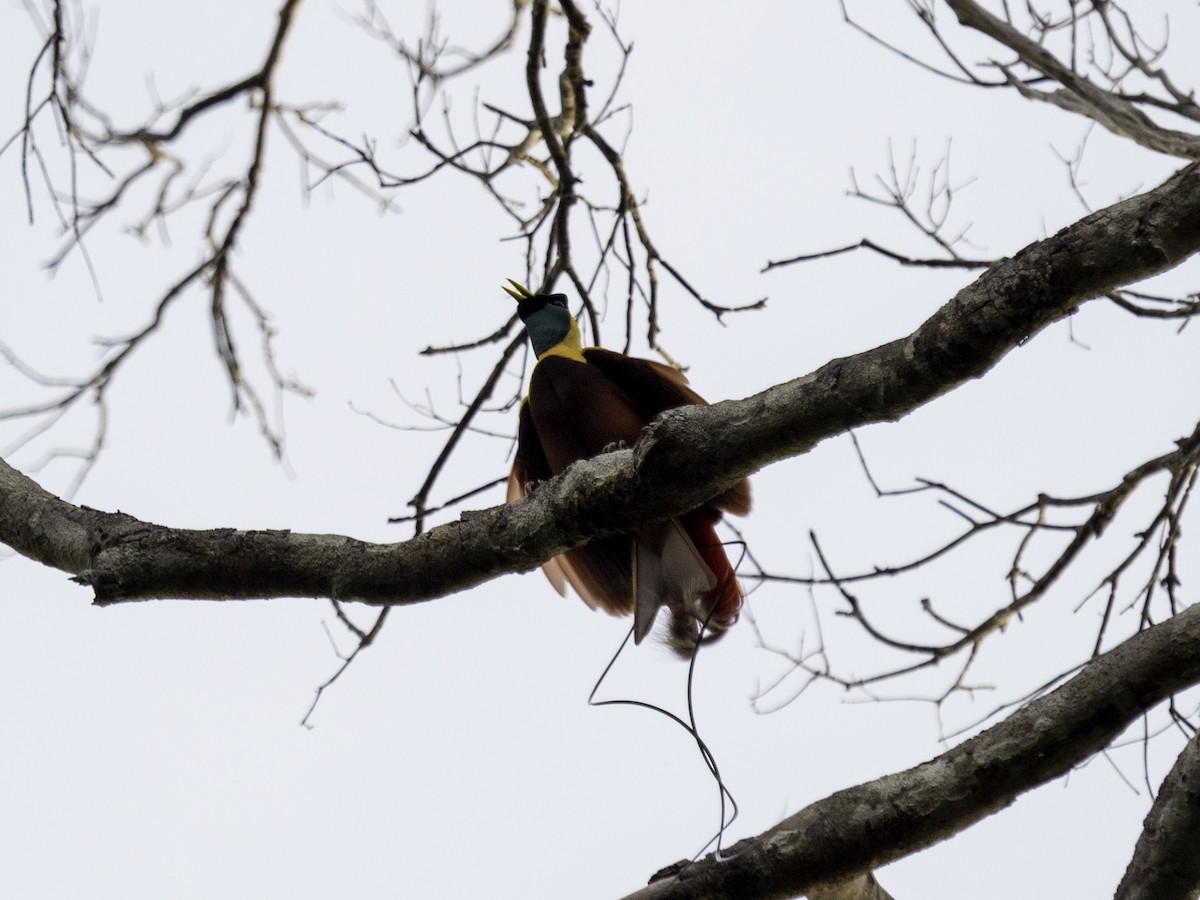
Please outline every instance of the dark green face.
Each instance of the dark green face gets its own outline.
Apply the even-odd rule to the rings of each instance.
[[[536,355],[540,357],[544,353],[562,341],[568,333],[572,319],[567,307],[567,297],[563,294],[540,294],[518,302],[518,314],[525,326]]]

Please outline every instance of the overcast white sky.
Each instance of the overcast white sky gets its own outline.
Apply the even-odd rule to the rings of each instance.
[[[646,710],[588,708],[588,692],[629,626],[555,594],[539,573],[507,577],[462,595],[395,611],[381,639],[322,700],[309,731],[298,725],[315,689],[336,667],[325,626],[348,648],[326,602],[303,599],[240,603],[156,602],[99,610],[63,574],[11,556],[0,561],[0,893],[21,898],[617,897],[639,887],[657,868],[698,852],[718,826],[717,792],[687,734]],[[836,3],[757,2],[709,16],[678,0],[625,6],[620,31],[635,46],[621,97],[633,105],[626,159],[658,248],[708,296],[728,304],[770,296],[767,310],[717,324],[670,284],[664,289],[663,342],[709,399],[743,396],[910,331],[971,276],[916,274],[862,255],[759,275],[766,260],[874,237],[915,253],[930,253],[889,211],[846,198],[852,166],[864,180],[913,149],[926,167],[950,151],[955,184],[968,182],[950,215],[981,257],[1006,256],[1082,215],[1059,155],[1074,155],[1086,123],[1010,96],[971,91],[920,73],[845,26]],[[236,260],[242,276],[275,320],[279,366],[317,391],[314,400],[284,400],[288,467],[275,464],[248,417],[229,418],[229,391],[213,351],[205,295],[191,293],[112,386],[106,451],[75,500],[179,527],[291,528],[393,542],[411,534],[385,519],[405,513],[442,435],[385,428],[354,410],[423,426],[391,389],[449,412],[486,371],[487,359],[419,358],[421,347],[488,334],[510,313],[498,283],[523,274],[521,247],[477,185],[448,175],[396,196],[401,212],[386,216],[343,185],[303,199],[295,154],[273,133],[265,185]],[[893,488],[936,477],[998,507],[1111,487],[1128,467],[1165,450],[1196,421],[1197,333],[1140,323],[1098,303],[1035,339],[988,376],[904,420],[859,435],[877,480]],[[748,836],[830,792],[926,760],[946,747],[939,740],[1071,666],[1091,649],[1093,608],[1072,612],[1095,583],[1092,568],[985,648],[974,681],[996,688],[937,708],[926,700],[950,674],[884,686],[882,704],[820,685],[769,716],[754,712],[749,699],[782,670],[745,622],[699,659],[696,688],[699,724],[742,811],[727,840]],[[946,843],[878,873],[897,898],[1100,897],[1117,885],[1150,802],[1138,746],[1092,762]],[[28,226],[16,151],[0,157],[0,339],[48,375],[80,376],[99,358],[90,340],[139,328],[166,287],[198,259],[196,219],[143,243],[111,226],[88,240],[104,299],[99,300],[78,254],[51,280],[39,266],[58,247],[54,217],[34,177],[35,226]],[[744,528],[755,555],[774,570],[810,574],[809,529],[844,569],[905,560],[960,526],[930,500],[877,502],[845,438],[755,476],[756,509]],[[163,99],[245,75],[259,65],[276,18],[272,2],[149,5],[116,0],[86,7],[95,42],[88,97],[136,124],[148,112],[147,75]],[[417,171],[428,161],[418,147],[397,148],[409,112],[405,72],[348,21],[357,6],[307,0],[288,46],[278,89],[283,101],[344,100],[337,131],[375,134],[398,170]],[[1007,541],[912,580],[862,589],[883,622],[903,629],[924,595],[969,618],[1004,601]],[[1094,133],[1080,177],[1093,207],[1156,184],[1178,165]],[[0,132],[19,126],[27,70],[41,39],[22,7],[0,9]],[[648,643],[623,660],[607,692],[682,708],[685,670],[665,649]],[[814,598],[796,587],[765,586],[748,601],[768,640],[791,649],[814,642]],[[815,595],[830,652],[846,672],[870,673],[892,662],[836,616],[836,595]],[[455,87],[453,112],[465,123],[474,95],[518,108],[521,52]],[[503,474],[510,444],[480,436],[460,455],[435,500]],[[501,25],[503,4],[444,3],[444,31],[459,44],[479,44]],[[46,451],[87,441],[94,411],[85,407],[9,461],[31,473]],[[247,142],[246,125],[230,110],[191,151],[236,166]],[[42,396],[11,368],[0,368],[0,399],[7,408]],[[900,2],[869,21],[924,49]],[[598,27],[587,56],[600,92],[616,55]],[[1176,45],[1195,45],[1197,10],[1171,6]],[[1152,745],[1150,776],[1156,785],[1178,746],[1171,735]],[[75,470],[60,460],[36,473],[48,490],[65,491]],[[395,29],[415,35],[421,12],[396,3]],[[1195,291],[1194,261],[1161,288]],[[1113,540],[1143,524],[1134,511]],[[24,427],[5,426],[1,449]]]

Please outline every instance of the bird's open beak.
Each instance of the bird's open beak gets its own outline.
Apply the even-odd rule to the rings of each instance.
[[[515,300],[519,302],[523,300],[528,299],[533,295],[527,288],[518,282],[510,278],[507,285],[502,285],[502,289],[507,293]]]

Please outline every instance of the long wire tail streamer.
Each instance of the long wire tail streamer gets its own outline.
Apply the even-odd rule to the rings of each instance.
[[[738,816],[738,804],[722,778],[714,754],[700,735],[697,723],[693,690],[695,673],[699,651],[704,644],[704,636],[716,606],[712,608],[701,623],[699,635],[689,660],[686,688],[687,720],[672,712],[651,702],[628,698],[596,699],[597,694],[605,680],[626,648],[633,633],[631,628],[593,686],[588,698],[588,704],[593,707],[626,706],[646,709],[666,717],[682,728],[692,737],[700,754],[716,783],[719,791],[720,825],[717,831],[692,858],[693,863],[715,844],[715,855],[718,860],[730,859],[734,856],[725,854],[722,849],[723,836]],[[739,540],[731,543],[741,544],[743,557],[745,553],[745,543]]]

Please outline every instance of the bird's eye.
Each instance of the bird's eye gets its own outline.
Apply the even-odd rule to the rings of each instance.
[[[563,294],[555,294],[550,296],[547,304],[558,306],[565,309],[567,308],[567,297]]]

